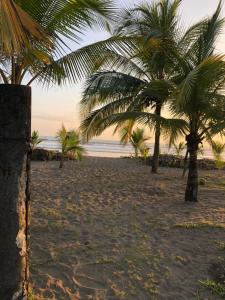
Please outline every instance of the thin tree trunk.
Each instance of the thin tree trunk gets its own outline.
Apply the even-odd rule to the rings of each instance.
[[[64,155],[65,154],[61,153],[60,162],[59,168],[63,168],[64,164]]]
[[[138,158],[138,150],[139,149],[135,148],[135,158]]]
[[[29,260],[29,210],[30,196],[29,189],[30,167],[30,145],[31,123],[31,90],[29,87],[16,85],[0,85],[0,299],[5,300],[26,300],[28,294]]]
[[[159,163],[160,147],[160,137],[161,131],[159,122],[157,122],[156,125],[155,132],[155,136],[154,151],[152,159],[152,168],[151,172],[154,174],[157,174],[158,170]],[[161,114],[161,103],[156,103],[156,107],[155,114],[158,116],[162,115]]]
[[[185,195],[185,201],[188,202],[197,202],[198,200],[198,173],[197,156],[199,141],[198,135],[194,133],[186,137],[187,141],[187,145],[189,154],[189,167],[187,183]]]

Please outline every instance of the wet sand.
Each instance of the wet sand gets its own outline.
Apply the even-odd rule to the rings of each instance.
[[[34,299],[81,300],[93,299],[98,300],[108,299],[149,300],[153,299],[178,300],[206,299],[215,300],[221,298],[202,287],[199,281],[211,278],[212,264],[218,261],[218,257],[225,257],[225,251],[221,249],[225,239],[225,171],[200,171],[200,177],[206,178],[206,185],[200,187],[198,204],[183,203],[186,180],[181,179],[182,170],[161,168],[159,175],[152,175],[148,166],[130,159],[96,158],[86,158],[82,163],[66,162],[64,169],[60,170],[57,162],[32,162],[32,215],[31,264],[30,268]]]

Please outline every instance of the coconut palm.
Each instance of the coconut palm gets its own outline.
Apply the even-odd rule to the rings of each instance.
[[[179,0],[170,1],[165,0],[147,4],[138,5],[133,9],[124,11],[118,21],[119,26],[115,26],[114,31],[114,35],[125,36],[133,41],[135,46],[129,54],[118,54],[118,52],[110,50],[105,50],[106,57],[100,65],[100,69],[86,81],[86,85],[81,103],[81,111],[83,116],[82,131],[87,138],[100,134],[108,125],[101,120],[114,113],[137,110],[138,111],[153,111],[152,115],[155,115],[154,122],[149,122],[149,126],[155,131],[155,138],[154,151],[152,163],[152,172],[157,173],[160,148],[160,141],[161,129],[159,119],[161,115],[162,109],[167,100],[170,93],[173,89],[173,85],[169,80],[174,74],[174,54],[179,48],[180,37],[178,27],[178,19],[177,12],[180,2]],[[125,124],[119,124],[118,128],[123,127]]]
[[[2,21],[7,20],[7,26],[1,26],[1,30],[4,34],[0,43],[2,49],[0,62],[1,76],[4,83],[23,84],[29,85],[36,80],[37,82],[41,81],[43,84],[62,83],[69,79],[72,82],[81,78],[87,70],[88,66],[87,56],[95,55],[100,48],[100,43],[95,43],[90,51],[88,47],[84,47],[83,50],[73,51],[68,47],[64,40],[68,39],[75,43],[80,40],[79,36],[86,27],[90,27],[99,23],[104,24],[106,17],[113,13],[113,2],[102,0],[73,1],[67,0],[55,0],[25,1],[25,0],[13,2],[8,0],[3,0],[0,6],[0,14],[5,17]],[[25,33],[30,32],[27,30],[33,20],[32,34],[23,36],[25,35],[17,34],[22,40],[17,39],[16,33],[23,29]],[[12,4],[11,10],[5,7],[5,3]],[[9,48],[15,44],[13,55]],[[13,10],[17,9],[12,17]],[[24,42],[27,36],[28,43]],[[41,34],[47,36],[42,38]],[[48,44],[45,40],[49,40]],[[18,46],[22,43],[22,47]],[[88,63],[91,64],[91,59]]]
[[[104,26],[108,16],[114,14],[114,8],[111,1],[99,0],[79,0],[75,1],[67,0],[0,0],[0,82],[5,84],[0,86],[0,169],[9,171],[0,172],[0,210],[5,212],[0,219],[0,243],[5,247],[1,250],[0,275],[0,299],[26,299],[28,288],[28,279],[29,218],[29,184],[30,142],[31,91],[30,86],[34,81],[48,86],[52,84],[62,84],[67,81],[76,82],[94,66],[92,58],[97,54],[101,55],[101,49],[106,43],[111,44],[111,40],[103,44],[98,42],[90,49],[85,46],[82,50],[72,51],[68,45],[68,40],[72,43],[78,42],[82,32],[87,28],[97,24]]]
[[[220,17],[221,7],[221,1],[212,17],[207,18],[188,29],[183,38],[180,42],[184,48],[183,59],[179,54],[177,58],[179,65],[174,65],[177,70],[177,75],[171,80],[173,84],[169,83],[173,92],[170,95],[170,110],[173,115],[173,119],[164,118],[154,114],[137,110],[128,111],[104,116],[104,110],[102,110],[100,115],[97,114],[94,130],[100,132],[107,126],[111,126],[129,120],[147,125],[151,123],[158,123],[165,133],[170,135],[170,143],[175,142],[181,135],[185,136],[189,158],[188,177],[185,195],[185,201],[192,202],[198,201],[198,176],[197,157],[199,148],[202,143],[218,133],[225,134],[225,98],[224,94],[225,78],[225,65],[224,56],[214,54],[216,40],[223,28],[224,23],[224,19]],[[92,122],[86,122],[82,125],[87,128],[92,125]],[[93,121],[94,114],[88,118]]]
[[[81,160],[84,154],[85,154],[85,150],[80,144],[80,136],[79,132],[75,130],[67,131],[63,123],[61,128],[57,133],[57,137],[59,141],[61,148],[61,156],[59,168],[63,168],[64,164],[64,160],[66,156],[70,155],[71,158],[71,155],[74,159]]]
[[[225,64],[223,56],[214,54],[215,42],[224,25],[224,19],[220,18],[221,6],[220,2],[218,8],[211,18],[208,18],[198,26],[198,32],[190,44],[188,50],[188,54],[191,60],[190,70],[185,76],[183,82],[179,85],[175,99],[172,104],[172,110],[186,121],[186,139],[189,156],[189,170],[185,198],[186,201],[196,202],[198,193],[198,178],[197,157],[200,146],[204,140],[218,133],[223,133],[225,126],[224,117],[225,119],[225,98],[223,93],[225,80]],[[187,34],[196,29],[192,27]]]
[[[186,147],[184,142],[180,142],[177,144],[178,143],[173,143],[173,148],[174,146],[175,153],[177,156],[181,156],[183,151],[184,151],[185,147]]]
[[[34,130],[31,135],[31,150],[33,151],[37,146],[38,145],[43,141],[39,136],[39,135],[38,131],[36,131]]]
[[[225,144],[218,141],[213,141],[211,142],[212,150],[213,154],[215,158],[215,164],[218,169],[223,168],[224,164],[223,158],[222,155],[225,149]]]
[[[127,144],[127,135],[129,135],[128,140],[131,144],[134,149],[135,155],[136,159],[137,158],[139,153],[142,155],[147,147],[146,143],[145,143],[149,138],[145,136],[145,134],[144,129],[140,128],[136,128],[135,131],[134,129],[130,135],[129,128],[125,127],[120,131],[121,137],[121,143],[125,145]]]
[[[1,54],[13,55],[17,54],[21,52],[25,46],[29,46],[29,42],[31,39],[37,41],[41,41],[45,43],[50,44],[50,37],[43,27],[39,24],[16,3],[16,1],[2,0],[0,3],[0,33],[1,39],[0,48]],[[4,78],[4,73],[2,69],[2,75]]]

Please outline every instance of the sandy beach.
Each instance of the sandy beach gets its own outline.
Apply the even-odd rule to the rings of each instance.
[[[87,158],[81,162],[66,162],[64,169],[60,170],[57,162],[32,162],[32,213],[31,264],[30,269],[34,299],[81,300],[93,299],[97,300],[114,299],[143,300],[160,299],[164,300],[221,299],[203,287],[200,282],[214,276],[215,264],[225,257],[225,205],[225,171],[200,171],[200,177],[206,178],[206,184],[200,187],[199,204],[186,204],[183,199],[186,180],[181,178],[182,170],[161,168],[159,175],[151,175],[149,166],[131,159],[96,158]]]

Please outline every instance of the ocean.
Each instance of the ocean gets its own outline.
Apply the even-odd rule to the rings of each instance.
[[[133,148],[130,143],[125,146],[121,145],[119,141],[105,140],[94,139],[83,145],[86,150],[88,156],[107,157],[125,157],[130,156],[134,154]],[[37,146],[49,150],[60,151],[60,145],[57,138],[48,136],[40,137],[43,141]],[[204,146],[204,154],[199,154],[199,158],[209,158],[213,159],[213,155],[211,149]],[[167,144],[161,144],[161,154],[174,154],[174,148],[169,149]],[[154,144],[149,142],[148,147],[150,148],[150,152],[152,155]],[[225,160],[225,154],[224,157]]]

